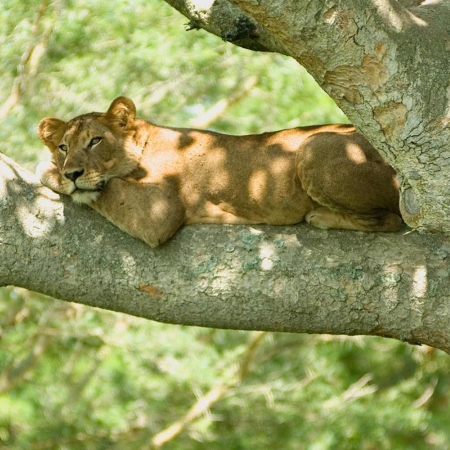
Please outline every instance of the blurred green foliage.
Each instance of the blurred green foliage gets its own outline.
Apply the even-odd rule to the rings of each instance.
[[[447,355],[426,347],[414,347],[383,339],[240,332],[165,325],[54,300],[16,288],[0,289],[0,448],[19,450],[38,449],[127,449],[165,448],[177,450],[324,449],[449,449],[450,363]],[[134,99],[140,116],[164,125],[183,126],[204,123],[213,130],[242,134],[311,124],[347,121],[344,116],[295,62],[281,56],[254,53],[237,48],[201,31],[183,32],[186,20],[160,0],[44,0],[40,3],[21,0],[3,0],[0,10],[0,46],[2,50],[0,86],[0,151],[31,168],[48,155],[34,133],[39,120],[47,115],[67,119],[86,112],[105,110],[117,95],[126,95]]]

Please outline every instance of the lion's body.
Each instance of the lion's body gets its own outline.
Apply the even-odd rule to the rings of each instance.
[[[299,128],[255,135],[233,136],[206,131],[160,127],[135,117],[134,105],[129,99],[119,98],[114,101],[107,113],[93,113],[78,117],[67,123],[54,119],[44,119],[39,126],[39,136],[53,153],[54,164],[44,170],[41,176],[42,183],[58,192],[70,195],[77,201],[89,204],[120,228],[154,247],[168,239],[184,224],[201,223],[230,223],[288,225],[305,220],[320,228],[339,228],[369,231],[394,231],[402,225],[398,207],[398,185],[394,171],[371,145],[349,125],[339,125]]]

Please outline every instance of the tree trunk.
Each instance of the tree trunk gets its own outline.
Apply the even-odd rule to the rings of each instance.
[[[441,235],[430,235],[404,231],[393,234],[317,230],[303,224],[294,227],[197,225],[184,228],[171,241],[155,250],[123,233],[90,208],[78,206],[41,186],[33,175],[0,153],[0,286],[15,285],[63,299],[168,323],[237,329],[384,336],[414,343],[425,343],[450,353],[450,304],[449,283],[450,241]]]
[[[309,71],[358,128],[380,151],[399,173],[402,184],[401,210],[406,222],[417,229],[450,233],[450,192],[448,178],[450,168],[450,2],[440,1],[384,0],[219,0],[204,2],[189,0],[165,0],[191,19],[192,27],[202,28],[238,45],[252,49],[276,51],[293,57]]]

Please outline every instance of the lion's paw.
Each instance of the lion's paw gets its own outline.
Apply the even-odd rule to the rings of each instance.
[[[40,180],[43,185],[42,181],[43,179],[45,180],[48,174],[53,173],[53,172],[56,168],[55,164],[49,161],[41,161],[36,168],[35,173],[36,175]]]
[[[328,216],[328,214],[320,210],[322,209],[317,209],[308,212],[305,217],[305,221],[309,224],[317,228],[326,230],[330,228],[330,227],[327,222]]]
[[[73,182],[65,178],[61,179],[57,166],[51,162],[45,161],[38,164],[35,173],[39,177],[41,184],[60,194],[70,195],[74,192],[76,188]]]

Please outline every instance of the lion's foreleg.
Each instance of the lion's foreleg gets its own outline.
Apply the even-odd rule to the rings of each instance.
[[[141,184],[133,180],[112,179],[96,201],[90,205],[120,229],[133,236],[142,240],[154,248],[171,238],[185,221],[185,211],[175,192],[156,184]]]

